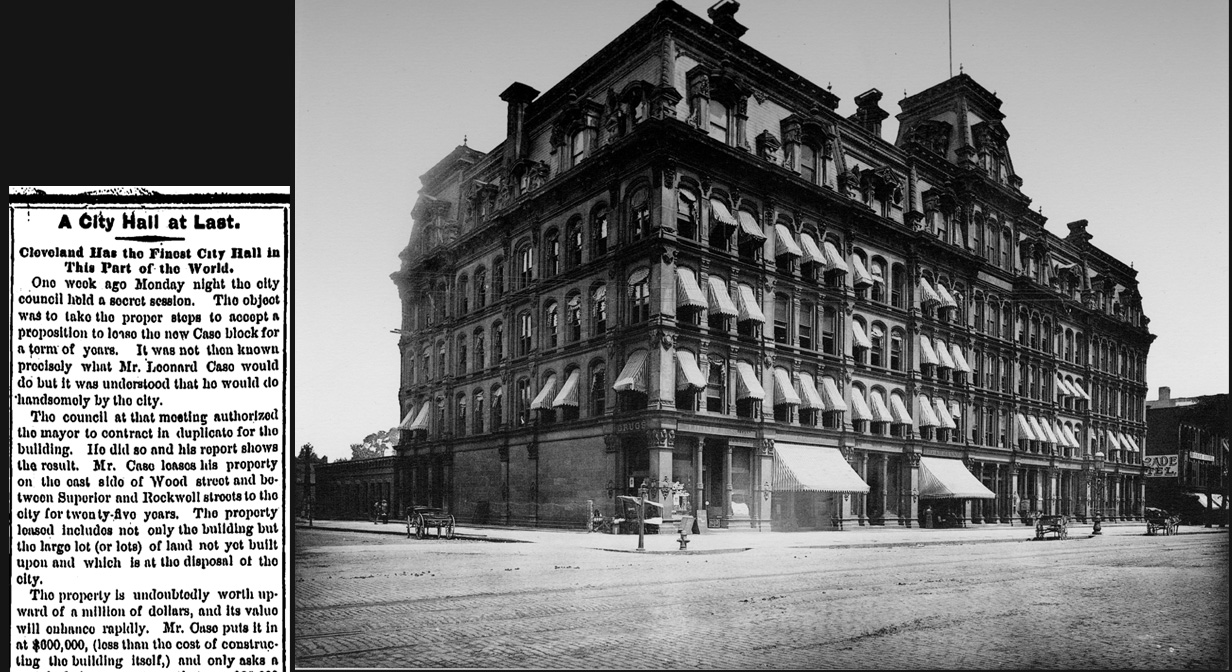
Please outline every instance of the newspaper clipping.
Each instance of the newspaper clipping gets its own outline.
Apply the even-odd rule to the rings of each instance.
[[[138,189],[60,197],[33,191],[10,195],[10,445],[11,669],[78,670],[99,668],[285,670],[288,606],[285,579],[287,524],[284,471],[287,440],[289,199],[285,194],[168,196]]]

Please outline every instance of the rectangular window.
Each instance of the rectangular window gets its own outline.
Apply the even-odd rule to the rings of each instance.
[[[825,354],[837,354],[836,341],[836,336],[837,314],[836,309],[830,306],[825,306],[823,309],[822,324],[821,328],[822,334],[822,349]]]
[[[774,325],[774,337],[776,342],[785,344],[788,343],[789,305],[789,299],[785,296],[776,294],[774,304],[775,304]]]
[[[801,305],[798,328],[799,338],[799,347],[808,350],[813,350],[815,346],[813,340],[815,313],[815,309],[814,304],[807,302],[802,302]]]
[[[727,107],[721,103],[713,99],[709,101],[708,112],[709,123],[708,127],[710,137],[720,141],[726,143],[728,138],[729,116]]]

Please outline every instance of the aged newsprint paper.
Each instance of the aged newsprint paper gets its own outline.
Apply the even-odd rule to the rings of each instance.
[[[286,670],[288,631],[286,463],[288,426],[291,208],[288,193],[202,193],[175,195],[125,187],[65,196],[31,188],[10,194],[9,260],[11,670],[141,669]]]

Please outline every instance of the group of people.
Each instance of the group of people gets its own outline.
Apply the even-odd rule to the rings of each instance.
[[[373,508],[374,516],[373,515],[374,524],[380,523],[387,524],[389,517],[389,505],[387,500],[382,499],[374,502]]]

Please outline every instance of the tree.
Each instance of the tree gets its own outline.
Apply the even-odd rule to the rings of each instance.
[[[393,430],[382,430],[368,435],[364,438],[362,443],[351,444],[352,458],[354,460],[382,458],[397,437],[391,435]]]

